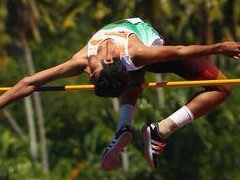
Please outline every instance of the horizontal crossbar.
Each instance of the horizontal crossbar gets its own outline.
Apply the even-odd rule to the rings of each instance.
[[[219,80],[207,80],[187,81],[174,81],[158,82],[154,82],[142,83],[141,86],[143,89],[150,88],[155,88],[174,87],[191,87],[210,86],[217,86],[227,84],[240,84],[240,79],[223,79]],[[94,85],[89,84],[87,85],[73,85],[53,86],[44,86],[40,87],[35,91],[65,91],[84,90],[92,90],[94,89]],[[3,91],[7,91],[12,88],[10,87],[0,87],[0,92]]]

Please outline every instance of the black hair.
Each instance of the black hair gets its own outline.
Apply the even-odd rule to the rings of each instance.
[[[109,65],[103,64],[103,68],[95,82],[95,93],[97,96],[104,97],[119,97],[124,88],[128,85],[128,73],[125,66],[122,64],[120,60],[116,60],[113,62],[114,63]]]

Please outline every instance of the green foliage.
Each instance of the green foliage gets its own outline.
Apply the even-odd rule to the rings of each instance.
[[[28,150],[28,143],[25,141],[20,141],[5,127],[1,128],[0,145],[0,170],[1,168],[0,175],[0,179],[9,179],[13,180],[18,179],[41,179],[42,176],[43,178],[43,174],[41,170],[41,166],[39,162],[33,162],[31,161],[27,152]]]
[[[27,157],[19,157],[15,158],[10,158],[4,161],[0,164],[1,171],[0,176],[1,179],[9,179],[13,180],[22,179],[43,179],[44,176],[41,170],[41,167],[39,163],[37,163],[33,164]]]
[[[100,166],[101,156],[113,136],[117,122],[117,115],[113,110],[111,102],[107,99],[95,97],[91,91],[83,92],[47,92],[41,93],[47,135],[50,166],[49,179],[144,179],[239,179],[240,151],[238,147],[240,142],[239,130],[239,111],[238,107],[240,95],[238,87],[234,87],[233,93],[225,103],[209,114],[199,119],[193,124],[185,128],[169,139],[167,150],[159,162],[160,169],[155,172],[151,171],[143,157],[143,153],[140,130],[143,124],[149,121],[163,119],[184,103],[200,89],[194,88],[164,89],[165,107],[159,108],[157,103],[155,90],[146,90],[138,101],[134,125],[134,140],[127,150],[130,166],[127,172],[120,168],[114,171],[108,172],[103,171]],[[82,1],[72,0],[68,1],[60,0],[55,1],[45,0],[34,1],[30,0],[14,1],[28,4],[33,14],[34,23],[29,27],[27,36],[30,44],[35,66],[37,71],[56,65],[68,59],[85,44],[92,33],[102,26],[113,21],[129,17],[139,16],[149,21],[160,31],[164,31],[169,40],[174,44],[208,43],[225,40],[239,39],[240,31],[239,18],[240,13],[238,1],[215,0],[211,1],[203,0],[182,0],[156,1],[152,0],[146,1],[141,0],[121,1],[102,0]],[[19,140],[7,126],[4,117],[0,116],[1,123],[0,128],[1,133],[0,140],[0,179],[47,179],[46,174],[42,173],[40,160],[32,161],[29,155],[29,142]],[[19,42],[6,30],[7,18],[7,0],[2,0],[0,4],[0,86],[11,86],[22,76],[22,72],[26,72],[23,58],[23,52],[19,52]],[[216,65],[232,78],[237,77],[240,72],[239,64],[219,56],[216,60]],[[22,129],[27,132],[28,128],[22,101],[11,105],[9,109],[18,121]],[[87,76],[59,80],[50,84],[85,84],[89,81]],[[165,80],[180,80],[174,75],[164,75]],[[154,81],[152,74],[147,74],[146,81]],[[20,61],[22,67],[18,67]]]

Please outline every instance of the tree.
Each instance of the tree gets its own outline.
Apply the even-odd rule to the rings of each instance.
[[[40,41],[40,36],[37,24],[38,16],[38,12],[34,1],[30,0],[26,2],[10,0],[7,3],[9,15],[8,18],[8,27],[9,32],[13,34],[17,39],[23,51],[25,56],[26,62],[30,75],[35,73],[35,71],[32,58],[31,51],[29,47],[28,42],[26,37],[29,31],[32,32],[37,41]],[[42,157],[42,164],[44,172],[48,172],[49,167],[48,162],[48,158],[46,146],[46,141],[45,132],[44,121],[41,102],[39,94],[35,93],[33,96],[38,119],[38,123],[40,131],[40,137]],[[34,160],[37,160],[36,141],[36,136],[33,113],[33,109],[31,101],[31,97],[25,98],[26,113],[27,113],[31,143],[31,153]]]

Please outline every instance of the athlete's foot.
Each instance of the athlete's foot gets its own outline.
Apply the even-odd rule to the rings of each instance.
[[[120,155],[124,150],[124,149],[127,145],[131,143],[132,139],[132,134],[129,126],[124,126],[117,132],[116,132],[115,136],[107,148],[102,158],[101,163],[102,168],[106,170],[112,170],[118,168],[120,163]]]
[[[164,139],[158,131],[157,126],[157,124],[153,123],[149,123],[151,124],[146,124],[142,129],[142,134],[144,145],[144,155],[146,159],[152,170],[155,170],[157,167],[157,162],[159,157],[163,152],[165,148],[166,144],[165,140]]]

